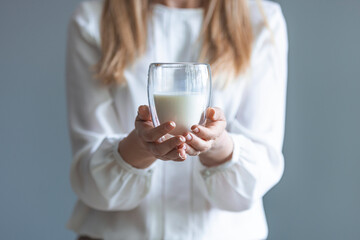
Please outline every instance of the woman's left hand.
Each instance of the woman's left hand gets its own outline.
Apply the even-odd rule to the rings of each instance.
[[[192,156],[199,155],[201,163],[207,167],[211,167],[219,165],[231,159],[233,150],[233,143],[231,138],[225,129],[227,123],[223,111],[219,108],[213,107],[215,108],[208,108],[206,111],[206,122],[204,126],[198,125],[192,125],[192,132],[184,135],[187,140],[186,143],[186,153]]]

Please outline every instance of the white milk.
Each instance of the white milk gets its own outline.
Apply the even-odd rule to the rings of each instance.
[[[202,114],[206,107],[207,101],[206,95],[202,94],[194,93],[164,93],[166,94],[160,93],[162,94],[154,94],[154,100],[157,114],[160,124],[169,121],[173,121],[176,123],[176,127],[173,131],[169,132],[174,135],[180,135],[190,130],[191,126],[199,123]]]

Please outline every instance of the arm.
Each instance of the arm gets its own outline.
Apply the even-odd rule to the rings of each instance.
[[[71,168],[71,184],[79,199],[92,208],[103,210],[128,210],[136,207],[149,191],[152,173],[150,168],[136,169],[122,159],[118,151],[118,143],[128,135],[123,132],[119,124],[108,87],[102,86],[93,76],[91,68],[99,60],[100,53],[92,35],[87,26],[86,9],[81,5],[70,23],[68,33],[66,76],[67,82],[67,98],[69,125],[73,154],[73,162]]]
[[[197,182],[203,194],[216,207],[231,211],[242,211],[250,208],[253,203],[261,199],[267,191],[279,181],[282,175],[284,164],[282,152],[285,112],[286,83],[287,67],[287,38],[285,22],[280,10],[270,21],[272,27],[276,45],[272,42],[269,31],[264,29],[254,47],[251,77],[249,84],[244,92],[243,102],[237,112],[236,118],[229,121],[225,133],[233,142],[233,150],[228,159],[223,158],[217,158],[212,154],[202,155],[198,164]],[[221,164],[215,165],[216,160]]]
[[[95,42],[93,17],[87,17],[87,9],[85,5],[81,5],[69,25],[67,59],[67,96],[69,125],[74,158],[71,168],[71,183],[74,191],[83,202],[94,209],[105,210],[129,210],[136,207],[150,190],[152,172],[151,165],[156,159],[182,161],[186,158],[182,146],[185,140],[182,136],[172,137],[160,143],[158,139],[165,135],[175,127],[175,123],[168,122],[154,128],[152,124],[148,108],[144,106],[139,108],[139,113],[135,121],[135,129],[128,134],[121,129],[109,87],[101,84],[98,80],[94,79],[91,69],[97,62],[100,56],[100,51]]]

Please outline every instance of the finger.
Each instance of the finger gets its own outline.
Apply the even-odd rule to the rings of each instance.
[[[168,153],[178,146],[184,143],[187,140],[182,136],[175,136],[161,143],[150,143],[149,146],[150,150],[156,157],[160,157],[167,154]]]
[[[179,161],[183,161],[187,158],[186,153],[184,148],[178,149],[179,148],[175,148],[165,155],[162,156],[158,159],[166,160]]]
[[[148,125],[150,124],[142,122],[141,121],[137,121],[135,125],[137,129],[139,136],[146,142],[154,142],[156,141],[171,131],[177,126],[174,122],[167,122],[162,124],[155,128]]]
[[[140,135],[139,133],[143,131],[145,129],[150,129],[154,128],[153,123],[152,123],[149,111],[149,108],[145,105],[139,106],[138,113],[135,122],[135,128],[139,135]]]
[[[212,144],[212,140],[207,141],[202,139],[195,135],[191,133],[190,133],[192,138],[190,139],[192,140],[187,140],[187,142],[186,143],[192,147],[195,151],[204,152],[210,149]]]
[[[157,140],[165,135],[174,129],[176,126],[175,122],[171,121],[162,124],[155,128],[153,128],[143,132],[143,139],[147,142],[153,142]]]
[[[214,140],[219,136],[220,136],[223,131],[224,131],[226,127],[226,123],[223,121],[218,121],[208,124],[208,126],[194,125],[191,128],[192,130],[195,135],[205,140]]]
[[[206,112],[206,114],[207,120],[214,121],[226,121],[225,116],[223,112],[220,108],[216,107],[209,107]]]
[[[223,131],[225,130],[226,126],[226,120],[222,110],[221,109],[216,107],[212,108],[211,107],[206,110],[207,120],[205,126],[197,125],[193,125],[191,128],[194,134],[195,134],[199,137],[205,140],[213,140],[220,136]]]
[[[186,146],[185,151],[188,155],[193,156],[197,156],[201,153],[198,151],[197,151],[191,146],[187,144],[184,146]]]
[[[151,121],[151,116],[149,108],[147,105],[141,105],[140,107],[139,105],[138,112],[136,120],[147,121]]]

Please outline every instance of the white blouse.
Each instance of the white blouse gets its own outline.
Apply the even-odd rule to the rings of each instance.
[[[152,62],[173,62],[196,61],[199,53],[198,38],[203,18],[203,9],[177,9],[155,4],[152,20],[149,24],[148,45],[147,52],[130,67],[125,70],[126,85],[107,87],[101,85],[93,76],[92,67],[100,58],[100,41],[99,24],[102,8],[102,1],[87,1],[80,4],[69,25],[67,60],[67,92],[69,125],[73,152],[73,162],[71,168],[71,185],[79,199],[67,226],[78,234],[107,240],[132,239],[207,239],[263,239],[267,237],[267,226],[263,208],[262,198],[266,192],[276,184],[282,176],[284,165],[282,150],[284,127],[287,69],[287,38],[286,25],[279,5],[273,2],[263,1],[264,9],[268,19],[271,31],[265,27],[263,18],[255,2],[250,0],[249,4],[254,32],[254,41],[251,65],[249,71],[224,90],[218,89],[213,90],[212,105],[223,109],[228,123],[227,130],[230,134],[234,143],[234,148],[232,160],[214,168],[207,168],[200,163],[198,157],[190,157],[184,162],[162,161],[158,160],[147,169],[137,169],[126,163],[117,152],[118,143],[134,129],[134,122],[139,105],[147,104],[147,95],[146,91],[148,66]]]

